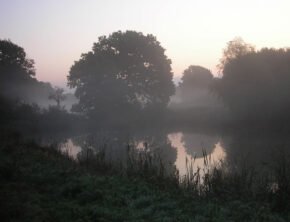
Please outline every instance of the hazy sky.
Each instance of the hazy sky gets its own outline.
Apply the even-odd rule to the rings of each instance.
[[[145,1],[129,0],[0,0],[0,39],[8,39],[24,48],[30,58],[35,60],[37,72],[37,79],[50,82],[54,84],[64,86],[70,68],[74,61],[79,59],[81,54],[89,51],[99,35],[107,35],[118,30],[134,30],[155,35],[166,50],[166,54],[172,61],[172,67],[176,78],[180,76],[185,68],[191,65],[201,65],[216,73],[216,66],[227,42],[238,36],[242,37],[245,41],[254,44],[257,48],[266,47],[285,47],[290,46],[290,0],[237,0],[149,0]]]

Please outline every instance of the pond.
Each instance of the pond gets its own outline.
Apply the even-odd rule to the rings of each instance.
[[[185,175],[188,169],[189,163],[192,162],[194,171],[198,168],[204,169],[205,165],[205,158],[212,166],[223,162],[227,162],[227,166],[232,168],[246,165],[247,167],[259,165],[267,166],[275,164],[281,157],[281,153],[288,152],[290,145],[290,138],[286,135],[265,135],[261,134],[257,135],[241,134],[237,133],[233,134],[227,134],[220,132],[214,132],[208,133],[190,130],[173,130],[171,131],[157,129],[137,132],[117,131],[100,131],[72,137],[66,139],[60,143],[61,150],[76,159],[84,152],[89,149],[94,152],[98,152],[105,149],[107,161],[123,161],[126,157],[126,151],[129,146],[141,151],[145,149],[151,152],[156,153],[161,157],[165,167],[169,171],[174,168],[178,169],[180,176]]]
[[[107,158],[111,161],[119,161],[126,158],[126,152],[128,145],[140,151],[147,149],[151,152],[158,154],[162,160],[166,169],[169,171],[174,167],[179,171],[179,175],[185,175],[189,162],[192,162],[194,170],[198,168],[204,168],[205,158],[214,164],[225,159],[226,153],[222,145],[221,138],[216,135],[212,135],[194,132],[176,131],[168,132],[161,130],[150,130],[150,131],[134,133],[122,132],[102,131],[74,137],[66,139],[65,142],[60,143],[61,150],[67,153],[76,160],[88,149],[97,152],[105,148]]]

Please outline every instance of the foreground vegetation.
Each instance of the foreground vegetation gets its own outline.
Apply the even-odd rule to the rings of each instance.
[[[221,163],[212,166],[208,157],[204,152],[205,168],[194,170],[194,160],[186,160],[187,174],[181,177],[176,169],[166,172],[164,163],[159,156],[147,151],[152,150],[139,151],[128,145],[126,160],[115,163],[109,161],[105,150],[84,149],[76,162],[58,150],[57,146],[42,147],[33,142],[25,141],[15,134],[2,136],[1,132],[16,131],[26,135],[71,133],[108,128],[119,129],[155,127],[193,126],[200,129],[219,128],[231,131],[259,132],[265,139],[267,131],[272,134],[289,133],[290,87],[289,67],[290,49],[256,49],[239,38],[229,42],[219,65],[221,78],[215,78],[209,70],[199,66],[190,66],[184,72],[179,86],[174,86],[170,60],[165,54],[165,50],[153,35],[147,35],[134,31],[117,31],[108,36],[100,37],[90,52],[82,54],[81,58],[72,65],[68,77],[68,85],[76,90],[75,95],[78,100],[72,109],[76,114],[66,110],[61,102],[65,99],[64,90],[39,81],[35,77],[34,61],[26,57],[24,49],[7,40],[0,40],[0,214],[2,221],[290,221],[290,157],[282,152],[277,154],[272,163],[257,168],[244,163],[238,165],[230,163]],[[171,110],[167,107],[175,92],[175,104],[171,102]],[[48,106],[49,98],[56,102],[56,106]],[[250,148],[256,149],[251,140]]]
[[[214,171],[203,178],[206,182],[196,190],[196,174],[191,173],[190,166],[188,176],[184,178],[180,187],[176,182],[176,177],[169,178],[159,172],[155,174],[146,167],[144,156],[140,159],[129,160],[131,164],[136,164],[136,166],[128,167],[125,174],[123,169],[119,171],[107,165],[98,165],[102,160],[100,153],[94,157],[96,161],[90,163],[85,161],[76,162],[53,147],[42,147],[32,142],[25,141],[14,135],[1,137],[0,162],[0,215],[3,221],[290,221],[287,191],[282,198],[279,192],[269,194],[263,188],[260,195],[255,198],[247,189],[251,184],[249,171],[230,178],[222,177],[218,170]],[[282,188],[287,190],[287,183]],[[143,170],[137,174],[136,169]],[[228,189],[230,185],[233,189]]]

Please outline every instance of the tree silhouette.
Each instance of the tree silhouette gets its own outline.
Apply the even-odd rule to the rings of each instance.
[[[288,114],[290,111],[290,62],[290,49],[271,49],[265,48],[258,51],[253,51],[251,47],[251,50],[245,51],[240,55],[230,59],[228,59],[223,68],[223,77],[215,83],[215,88],[218,93],[231,110],[235,117],[242,121],[247,120],[253,122],[258,120],[261,125],[271,122],[270,126],[290,121]]]
[[[24,49],[8,40],[0,40],[0,90],[2,94],[9,94],[12,90],[12,88],[16,88],[23,84],[29,83],[34,80],[35,71],[34,66],[34,61],[27,58]]]
[[[214,78],[211,72],[207,69],[203,67],[191,65],[184,71],[182,76],[181,81],[176,89],[175,97],[174,95],[171,99],[170,109],[171,107],[175,110],[187,110],[192,113],[194,111],[191,109],[211,109],[216,108],[221,105],[218,100],[218,99],[211,89],[214,82]]]
[[[53,100],[57,103],[57,107],[60,108],[61,108],[60,103],[66,99],[65,95],[64,94],[64,89],[57,87],[55,87],[54,90],[54,92],[49,95],[49,99],[52,100]]]
[[[82,55],[80,59],[71,68],[68,78],[68,85],[72,88],[76,88],[75,95],[79,99],[79,103],[74,107],[74,111],[80,112],[90,116],[98,117],[102,119],[111,118],[123,119],[125,117],[130,118],[144,110],[160,110],[164,109],[169,101],[169,97],[174,93],[174,85],[172,81],[171,62],[164,53],[165,51],[153,35],[144,35],[140,32],[130,31],[123,32],[119,31],[107,36],[99,37],[99,41],[94,44],[92,51]]]
[[[186,89],[201,88],[208,88],[211,83],[213,79],[213,76],[211,72],[207,69],[200,66],[196,66],[190,65],[183,73],[183,75],[181,79],[182,80],[180,84],[179,85],[180,88],[186,90]]]
[[[230,61],[234,59],[252,52],[255,52],[255,47],[252,45],[248,43],[244,42],[244,41],[241,37],[237,37],[227,43],[227,47],[223,50],[223,56],[220,60],[220,62],[217,66],[218,69],[220,73],[223,73],[223,70],[226,64],[230,62]]]

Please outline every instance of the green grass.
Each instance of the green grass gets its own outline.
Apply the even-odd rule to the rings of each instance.
[[[275,209],[275,196],[270,197],[274,199],[254,198],[250,195],[246,197],[237,194],[231,197],[231,193],[235,193],[235,186],[226,195],[222,193],[234,182],[225,182],[233,180],[233,175],[219,174],[218,169],[210,171],[211,178],[200,189],[205,192],[192,192],[192,186],[181,187],[176,184],[176,177],[172,178],[164,175],[160,170],[155,174],[148,165],[149,159],[145,156],[140,156],[142,165],[134,154],[130,154],[133,159],[129,160],[128,167],[124,167],[119,171],[109,165],[101,165],[94,162],[88,163],[76,163],[67,156],[62,154],[53,147],[41,147],[32,142],[25,142],[18,138],[13,137],[9,139],[2,139],[0,151],[0,213],[1,221],[91,221],[218,221],[289,221],[290,218],[286,208],[281,211]],[[284,168],[278,168],[282,178],[287,173]],[[210,188],[204,189],[211,184]],[[139,167],[135,168],[136,163]]]

